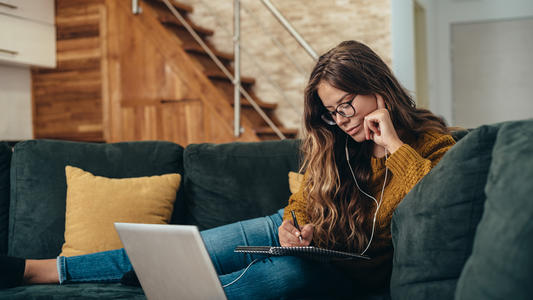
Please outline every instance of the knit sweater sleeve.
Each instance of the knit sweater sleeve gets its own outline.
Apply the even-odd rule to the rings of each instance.
[[[307,198],[303,189],[305,181],[306,181],[307,173],[305,173],[303,178],[302,183],[298,191],[290,196],[289,200],[289,204],[285,207],[284,212],[283,220],[287,220],[292,219],[290,212],[293,209],[300,225],[303,225],[309,223],[309,218],[306,211],[307,205]]]
[[[420,145],[415,146],[416,150],[408,144],[404,144],[387,159],[386,165],[396,177],[401,178],[406,193],[410,191],[439,161],[444,155],[455,143],[454,139],[449,135],[442,135],[433,133],[429,133],[424,136],[423,141]]]

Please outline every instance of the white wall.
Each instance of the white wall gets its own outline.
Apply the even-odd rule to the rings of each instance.
[[[414,19],[414,5],[413,0],[390,0],[391,10],[391,33],[392,65],[392,71],[403,86],[413,94],[416,89],[415,82],[415,64]]]
[[[533,16],[533,0],[427,0],[427,14],[428,18],[427,22],[428,28],[428,52],[430,109],[434,112],[444,117],[451,125],[455,125],[455,119],[453,115],[452,87],[451,50],[451,24],[484,21],[513,19],[520,18],[524,18]]]
[[[31,79],[29,67],[16,67],[0,65],[0,140],[19,140],[30,139],[33,137],[32,126],[31,87]]]
[[[453,115],[455,125],[467,128],[474,128],[484,124],[489,124],[512,120],[533,118],[533,17],[527,18],[469,23],[453,24],[451,32],[452,42],[452,79]]]

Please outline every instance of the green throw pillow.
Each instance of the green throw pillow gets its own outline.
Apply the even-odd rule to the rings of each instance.
[[[391,295],[393,299],[453,299],[457,280],[466,260],[470,254],[476,227],[481,217],[485,198],[484,189],[491,159],[492,149],[499,125],[479,127],[468,134],[449,150],[434,169],[420,181],[402,201],[393,214],[391,227],[394,250],[393,267],[391,282]]]
[[[487,195],[483,216],[479,224],[474,241],[472,254],[468,260],[458,281],[455,299],[531,299],[533,294],[533,150],[533,120],[507,124],[499,131],[493,151],[493,157],[485,190]]]

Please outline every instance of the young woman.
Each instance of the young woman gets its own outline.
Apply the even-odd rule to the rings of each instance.
[[[356,41],[346,41],[322,55],[313,70],[305,91],[303,151],[304,180],[300,191],[292,195],[286,208],[271,216],[244,221],[204,231],[202,236],[229,299],[250,299],[316,296],[331,298],[370,290],[387,288],[392,266],[392,247],[390,225],[392,214],[398,204],[420,179],[428,173],[454,143],[443,121],[425,109],[418,109],[386,65],[370,48]],[[50,260],[21,260],[5,258],[19,273],[23,283],[51,283],[119,281],[131,268],[124,249],[73,257],[60,257]],[[354,261],[347,265],[323,264],[295,257],[273,257],[250,264],[256,257],[233,253],[236,245],[306,246],[311,244],[325,248],[360,253],[372,257],[370,261]],[[300,231],[295,227],[289,213],[293,209],[302,227]],[[236,280],[248,266],[247,272]]]

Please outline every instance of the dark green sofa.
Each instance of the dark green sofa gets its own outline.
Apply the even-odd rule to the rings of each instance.
[[[457,299],[486,299],[488,295],[515,299],[532,290],[521,282],[525,279],[531,280],[531,258],[526,258],[522,252],[532,250],[530,237],[515,247],[513,242],[531,232],[532,200],[532,184],[513,185],[508,182],[498,182],[500,170],[508,178],[525,184],[533,178],[533,120],[484,126],[468,133],[416,187],[402,202],[393,216],[392,230],[395,253],[390,292],[365,298],[370,299],[452,299],[457,291]],[[183,177],[172,219],[174,224],[193,224],[204,229],[240,220],[270,214],[285,205],[289,196],[288,171],[298,171],[299,160],[298,141],[291,140],[252,143],[196,144],[185,148],[169,142],[137,142],[110,144],[79,143],[49,140],[32,140],[16,144],[13,153],[6,143],[0,143],[0,253],[29,258],[52,258],[59,254],[63,241],[66,186],[63,166],[68,164],[77,166],[96,175],[119,178],[155,175],[173,172],[181,173]],[[0,299],[145,299],[142,289],[118,284],[70,284],[22,286],[0,291]],[[506,233],[503,245],[492,243],[498,256],[511,250],[514,256],[512,270],[522,270],[513,280],[495,276],[485,276],[483,268],[491,267],[494,262],[485,248],[495,228],[498,234]],[[518,210],[499,223],[494,220],[492,207],[484,209],[485,204],[498,205],[497,197],[504,197],[512,209]],[[516,166],[522,178],[511,172],[508,165]],[[475,294],[488,286],[493,288],[488,293]],[[506,193],[505,188],[513,186],[517,193]],[[496,281],[501,281],[507,285],[499,290]],[[461,137],[467,132],[457,132],[456,139]]]

